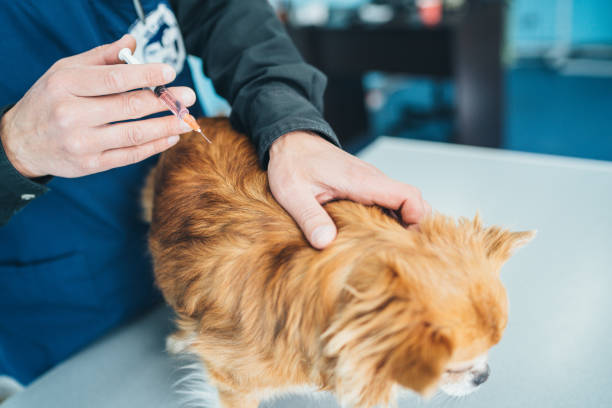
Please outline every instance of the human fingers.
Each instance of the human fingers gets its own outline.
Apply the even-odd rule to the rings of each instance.
[[[71,112],[79,112],[78,118],[74,118],[78,125],[94,126],[103,125],[108,123],[141,118],[156,113],[168,110],[167,106],[149,90],[139,90],[119,94],[94,97],[81,98],[77,101],[72,102],[74,105]],[[193,90],[187,87],[174,87],[169,89],[177,98],[187,106],[193,105],[196,100],[196,96]]]
[[[372,171],[362,170],[368,173],[363,177],[359,177],[355,178],[360,182],[347,186],[347,195],[349,199],[366,204],[375,204],[385,208],[397,211],[400,213],[402,221],[406,224],[418,223],[427,212],[426,204],[422,197],[421,193],[417,188],[407,184],[399,182],[390,178],[380,171]]]
[[[303,187],[284,186],[279,188],[283,190],[275,194],[276,199],[296,222],[312,246],[318,249],[322,249],[329,245],[336,237],[337,230],[331,218],[314,196],[307,188]]]
[[[386,182],[381,180],[381,184],[373,188],[374,200],[379,205],[388,208],[391,206],[398,210],[401,216],[402,220],[405,224],[412,224],[420,222],[427,213],[425,202],[419,189],[413,186],[387,178]],[[385,194],[383,188],[389,189],[389,192]]]
[[[108,150],[145,144],[155,140],[177,135],[188,132],[192,130],[188,125],[173,115],[162,117],[143,120],[119,123],[106,125],[101,127],[88,136],[88,147],[91,152],[100,152]]]
[[[170,65],[159,63],[149,64],[125,64],[81,66],[71,67],[57,72],[55,81],[57,85],[63,86],[67,91],[76,96],[95,96],[116,94],[141,88],[163,85],[173,81],[176,76],[176,72]]]
[[[173,136],[157,139],[141,145],[116,149],[108,150],[98,155],[94,155],[88,162],[89,169],[91,173],[103,171],[114,168],[133,164],[141,161],[149,157],[162,152],[175,145],[181,138],[174,134]]]

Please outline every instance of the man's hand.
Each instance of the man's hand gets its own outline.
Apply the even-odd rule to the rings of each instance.
[[[316,248],[322,249],[334,240],[337,230],[332,220],[321,204],[334,199],[346,199],[365,204],[375,204],[397,212],[405,224],[414,224],[419,222],[423,216],[431,211],[429,204],[422,198],[419,190],[414,187],[391,179],[373,166],[345,152],[318,136],[304,132],[291,132],[277,139],[271,146],[268,173],[270,188],[275,198],[296,221],[311,244]]]
[[[140,88],[167,84],[177,76],[173,68],[165,64],[126,65],[117,60],[119,50],[126,47],[134,50],[136,43],[133,37],[126,35],[114,43],[101,46],[81,54],[59,60],[31,87],[21,100],[3,116],[0,125],[0,137],[8,158],[17,170],[26,177],[53,175],[65,177],[76,177],[134,163],[167,149],[178,141],[177,135],[191,130],[174,116],[121,123],[116,123],[145,116],[166,110],[165,106],[149,91]],[[189,107],[195,102],[195,94],[189,87],[172,88],[172,92]]]

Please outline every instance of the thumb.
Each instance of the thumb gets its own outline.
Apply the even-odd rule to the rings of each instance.
[[[126,34],[116,41],[112,43],[101,45],[90,50],[76,55],[70,58],[75,62],[87,65],[108,65],[121,63],[118,57],[119,51],[124,48],[128,48],[134,53],[136,46],[136,40],[132,35]]]
[[[283,196],[289,199],[279,200],[279,202],[297,223],[307,239],[314,248],[322,249],[329,245],[336,237],[337,230],[331,218],[315,197],[306,190],[299,190]]]

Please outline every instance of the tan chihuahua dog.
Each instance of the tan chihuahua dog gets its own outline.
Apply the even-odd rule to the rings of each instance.
[[[333,392],[342,404],[364,408],[393,402],[400,387],[428,396],[439,387],[453,395],[465,395],[481,385],[490,373],[485,357],[489,348],[499,342],[507,321],[507,296],[499,278],[499,269],[516,248],[530,240],[532,232],[510,232],[497,227],[483,228],[479,219],[455,221],[439,214],[427,217],[416,230],[407,229],[380,208],[347,201],[330,202],[325,207],[338,227],[337,239],[323,251],[312,249],[293,220],[274,199],[268,187],[267,174],[258,167],[255,151],[246,137],[235,132],[224,118],[200,120],[203,131],[213,139],[212,145],[203,142],[198,133],[184,135],[180,143],[163,154],[148,179],[144,195],[145,210],[151,222],[149,242],[158,286],[178,316],[178,332],[171,336],[175,344],[198,356],[208,369],[211,382],[217,387],[223,408],[256,408],[262,399],[306,386]]]

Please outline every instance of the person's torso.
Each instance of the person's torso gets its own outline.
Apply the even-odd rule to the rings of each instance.
[[[146,175],[156,158],[138,164],[76,179],[53,178],[49,183],[50,191],[27,206],[0,229],[0,374],[5,373],[27,382],[130,316],[149,307],[160,299],[153,285],[151,268],[146,249],[146,226],[140,218],[139,195]],[[158,0],[141,0],[147,23],[141,23],[132,0],[113,0],[99,1],[77,0],[23,1],[0,0],[0,54],[4,58],[0,68],[0,106],[15,103],[55,61],[119,39],[127,31],[137,36],[137,56],[149,62],[165,61],[180,71],[173,85],[193,86],[181,37],[169,4]],[[194,106],[193,113],[202,115],[198,106]]]

